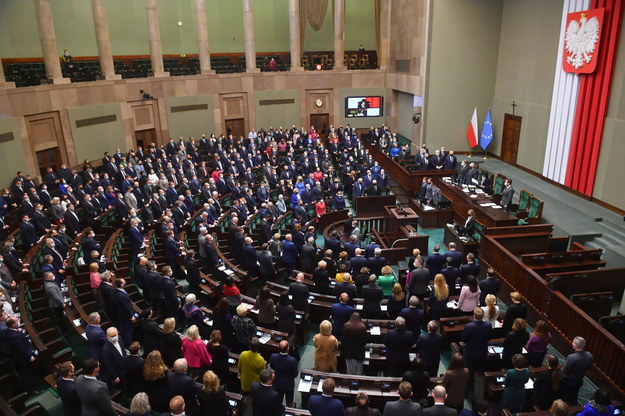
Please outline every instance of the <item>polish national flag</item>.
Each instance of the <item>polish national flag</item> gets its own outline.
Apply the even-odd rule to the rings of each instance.
[[[467,131],[467,137],[470,148],[476,147],[478,145],[478,141],[477,118],[477,108],[475,108]]]

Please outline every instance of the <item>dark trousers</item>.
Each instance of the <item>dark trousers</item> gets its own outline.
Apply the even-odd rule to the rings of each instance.
[[[560,390],[562,399],[572,406],[576,406],[578,401],[578,394],[581,387],[583,383],[583,379],[577,379],[565,378],[561,380],[560,386]]]
[[[294,398],[294,392],[293,388],[285,390],[281,390],[276,388],[275,390],[280,394],[280,402],[282,402],[282,398],[285,397],[286,399],[286,407],[290,407],[293,402]]]
[[[126,346],[129,346],[133,341],[133,325],[131,321],[129,320],[120,320],[119,325],[119,331]]]

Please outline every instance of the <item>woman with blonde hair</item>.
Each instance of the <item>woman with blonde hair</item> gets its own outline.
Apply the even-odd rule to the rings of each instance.
[[[432,320],[438,320],[444,316],[446,310],[448,309],[447,304],[449,300],[449,288],[443,275],[439,273],[435,276],[434,281],[433,289],[430,293],[428,304]]]
[[[406,304],[405,295],[401,286],[399,283],[395,283],[393,286],[391,295],[388,296],[387,310],[387,314],[389,319],[395,319]]]
[[[393,286],[398,282],[397,278],[394,274],[391,266],[386,265],[382,267],[380,276],[378,278],[378,286],[382,287],[384,296],[389,296],[392,294]]]
[[[160,351],[154,350],[148,354],[143,367],[144,386],[147,394],[150,399],[150,403],[157,412],[165,412],[168,410],[169,392],[168,394],[167,374],[169,370],[163,361]]]
[[[493,328],[494,328],[497,321],[499,317],[500,313],[499,307],[496,304],[497,300],[496,296],[492,294],[488,294],[485,298],[486,307],[482,308],[484,311],[484,316],[483,320],[490,323]]]
[[[314,366],[315,370],[325,372],[337,372],[337,361],[338,341],[332,334],[332,325],[330,321],[324,319],[319,326],[320,333],[314,336],[313,341],[315,348],[315,359]]]
[[[196,325],[192,325],[187,331],[186,335],[182,338],[182,353],[184,358],[186,359],[191,373],[197,375],[201,374],[201,368],[210,366],[212,363],[212,358],[208,352],[205,344],[199,335],[199,330]]]
[[[203,380],[203,385],[198,397],[200,404],[200,416],[226,416],[230,411],[230,406],[227,397],[223,388],[220,384],[220,379],[214,372],[209,370],[204,373]]]
[[[172,367],[176,359],[182,358],[182,345],[180,337],[175,331],[176,322],[175,318],[171,317],[165,319],[163,323],[162,334],[162,347],[163,360],[168,366]]]
[[[568,411],[569,408],[567,403],[563,400],[559,399],[553,401],[552,406],[551,404],[550,412],[552,416],[567,416],[569,412]]]

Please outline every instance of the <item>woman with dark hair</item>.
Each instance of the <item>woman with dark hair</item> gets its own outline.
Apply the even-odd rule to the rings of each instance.
[[[465,314],[473,314],[473,310],[479,305],[479,301],[481,293],[479,288],[477,279],[473,275],[469,275],[466,280],[466,284],[462,287],[458,303],[458,310]]]
[[[559,364],[558,358],[552,355],[546,355],[546,361],[548,365],[548,369],[539,373],[536,377],[534,384],[534,390],[532,399],[532,403],[542,409],[547,410],[554,400],[560,398],[560,382],[563,376],[561,372],[558,368]]]
[[[288,292],[282,292],[280,296],[276,310],[278,317],[278,329],[279,331],[288,333],[290,337],[295,334],[295,312],[294,308],[291,304],[289,297]]]
[[[502,360],[502,369],[508,369],[513,367],[512,357],[516,354],[521,354],[524,347],[528,341],[529,337],[529,333],[527,331],[527,325],[524,319],[520,318],[516,318],[512,326],[512,330],[506,336],[503,343]]]
[[[143,349],[144,357],[148,355],[154,350],[161,350],[161,341],[162,333],[157,322],[153,318],[153,309],[149,307],[142,311],[141,316],[140,314],[141,320],[140,326],[142,330],[143,338]]]
[[[236,341],[235,341],[232,323],[232,315],[230,312],[230,306],[228,301],[225,297],[220,299],[216,306],[213,309],[213,329],[221,331],[222,337],[222,342],[231,348],[236,345]]]
[[[548,330],[546,322],[543,319],[536,322],[534,330],[525,347],[528,352],[527,356],[529,365],[533,367],[540,367],[547,351],[547,347],[551,339],[551,335]]]
[[[220,344],[222,336],[220,330],[212,330],[209,341],[206,347],[208,352],[212,358],[211,370],[215,372],[220,379],[226,381],[229,374],[229,365],[228,361],[229,355],[229,349]]]
[[[363,375],[363,364],[365,357],[365,349],[367,334],[367,329],[363,322],[359,313],[354,312],[344,326],[342,332],[340,349],[341,355],[344,359],[346,364],[346,373],[352,375]]]
[[[445,405],[453,408],[460,412],[464,407],[464,400],[466,396],[467,388],[470,376],[469,369],[465,368],[462,354],[454,353],[451,358],[450,362],[442,382],[442,385],[447,389],[447,398],[445,401]]]
[[[268,286],[263,286],[259,292],[256,298],[256,303],[255,305],[259,312],[258,315],[258,321],[260,325],[266,328],[273,329],[275,325],[275,320],[276,310],[274,302],[271,296],[270,290]]]
[[[509,369],[506,374],[504,381],[504,390],[500,405],[501,409],[507,409],[513,414],[523,411],[524,407],[526,394],[525,389],[525,384],[529,381],[530,372],[527,366],[527,359],[521,354],[515,354],[512,358],[514,368]]]
[[[345,416],[382,416],[379,410],[375,408],[369,407],[369,398],[365,392],[360,392],[356,395],[355,402],[355,407],[350,407],[345,410]]]
[[[595,391],[595,392],[590,402],[586,404],[581,412],[576,415],[579,416],[605,416],[614,415],[615,407],[611,403],[611,399],[608,392],[603,389],[599,389]]]
[[[427,371],[425,371],[425,362],[418,356],[410,363],[410,369],[403,374],[402,381],[407,381],[411,384],[413,393],[412,400],[420,402],[427,397],[430,377]]]
[[[232,313],[239,304],[240,304],[241,300],[241,294],[239,289],[236,285],[235,279],[231,276],[226,279],[225,285],[223,287],[223,295],[227,300],[231,308]]]

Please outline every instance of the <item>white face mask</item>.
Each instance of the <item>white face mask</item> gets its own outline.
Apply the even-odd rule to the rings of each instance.
[[[119,338],[120,337],[117,336],[109,338],[111,342],[116,343],[117,343]]]

